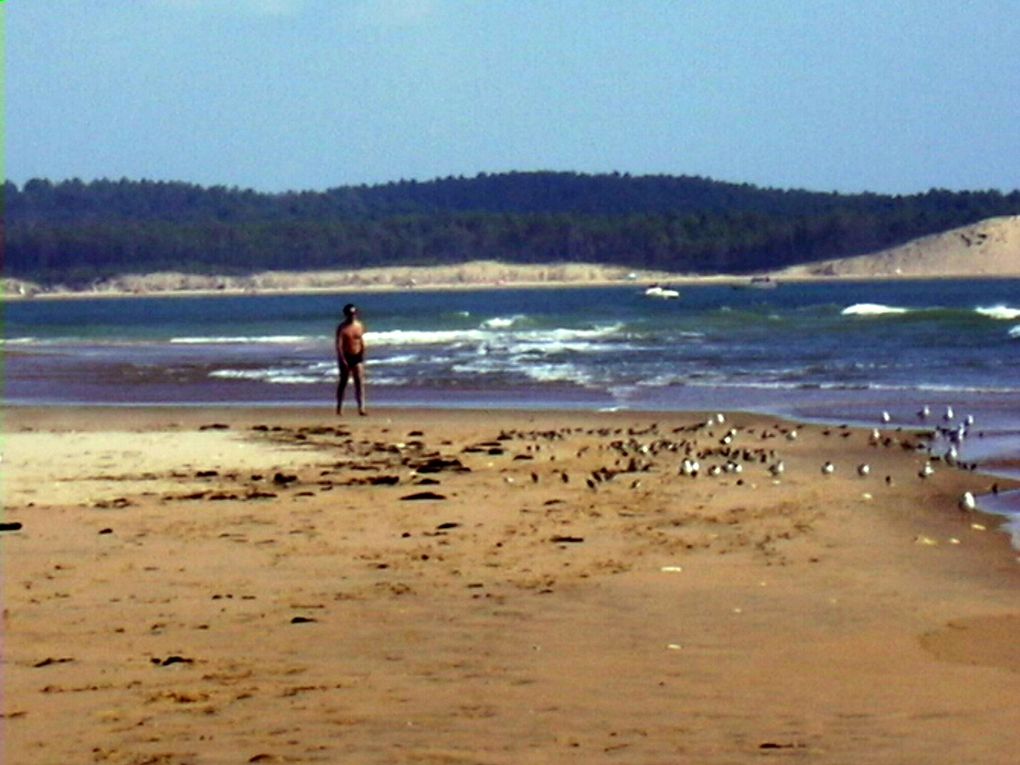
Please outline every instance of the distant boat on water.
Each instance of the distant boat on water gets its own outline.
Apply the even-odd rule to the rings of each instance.
[[[753,276],[748,282],[734,285],[735,288],[766,289],[772,289],[778,286],[778,281],[773,279],[769,276]]]
[[[645,296],[663,299],[674,299],[679,297],[679,292],[669,288],[664,288],[657,284],[653,284],[644,291]]]

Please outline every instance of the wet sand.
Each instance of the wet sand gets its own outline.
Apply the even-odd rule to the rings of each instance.
[[[1011,763],[1020,747],[1020,562],[995,518],[957,508],[963,491],[986,492],[994,479],[935,463],[932,477],[920,478],[923,442],[908,431],[887,430],[875,444],[867,430],[793,423],[734,413],[708,425],[709,414],[377,411],[367,418],[335,419],[327,410],[13,409],[7,411],[3,452],[4,522],[22,527],[0,533],[3,558],[3,737],[7,762],[212,763],[260,762],[441,763],[733,763],[771,760],[819,763]],[[697,476],[683,475],[683,458],[699,462]]]

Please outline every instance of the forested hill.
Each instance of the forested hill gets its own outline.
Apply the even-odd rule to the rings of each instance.
[[[589,262],[697,273],[742,273],[867,252],[993,216],[1020,214],[1020,193],[932,191],[915,195],[842,194],[762,188],[695,177],[527,172],[337,188],[321,192],[266,194],[242,189],[147,181],[29,181],[23,186],[4,184],[5,275],[44,281],[83,281],[100,276],[171,269],[211,273],[242,273],[276,269],[305,270],[394,265],[440,265],[482,258],[516,263]]]

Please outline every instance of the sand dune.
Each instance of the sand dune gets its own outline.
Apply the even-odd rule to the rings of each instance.
[[[857,257],[822,261],[798,266],[777,272],[778,278],[830,278],[849,277],[853,278],[914,277],[1020,277],[1020,216],[995,218],[915,240],[903,245],[876,253]]]

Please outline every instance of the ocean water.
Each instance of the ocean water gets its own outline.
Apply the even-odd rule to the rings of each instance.
[[[772,290],[724,286],[685,286],[677,299],[652,298],[638,284],[609,288],[521,289],[328,295],[98,299],[11,302],[5,306],[4,339],[6,398],[9,403],[62,404],[112,403],[328,404],[337,374],[331,339],[343,303],[358,301],[366,324],[372,399],[378,405],[667,409],[741,407],[780,412],[870,420],[878,408],[912,424],[919,405],[995,410],[997,422],[1020,425],[1020,280],[784,284]]]
[[[744,409],[812,420],[877,425],[882,412],[888,412],[893,425],[919,425],[918,411],[927,404],[937,424],[948,405],[959,419],[971,414],[981,438],[967,439],[971,457],[1013,471],[1020,462],[1020,280],[936,281],[782,284],[772,289],[736,288],[731,285],[683,286],[675,299],[647,296],[643,284],[614,287],[431,291],[320,295],[182,297],[13,301],[4,306],[5,402],[9,405],[176,404],[332,406],[337,372],[331,338],[343,303],[358,302],[367,328],[370,406],[680,410]]]

